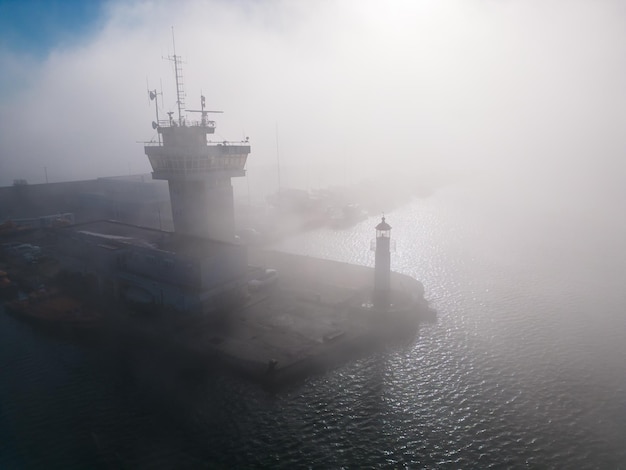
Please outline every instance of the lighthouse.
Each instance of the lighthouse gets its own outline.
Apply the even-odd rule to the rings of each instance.
[[[373,299],[373,304],[375,308],[385,310],[389,308],[390,300],[390,272],[391,244],[390,235],[391,227],[386,221],[384,215],[381,222],[375,227],[376,231],[375,250],[375,273]]]
[[[178,234],[229,242],[234,241],[235,232],[233,188],[231,182],[231,178],[245,175],[245,165],[250,149],[247,138],[242,142],[234,143],[226,141],[208,142],[207,137],[215,132],[215,122],[208,119],[208,113],[221,112],[205,110],[205,98],[201,95],[201,110],[184,110],[201,114],[200,121],[189,121],[182,113],[184,105],[184,93],[182,87],[182,73],[180,57],[174,54],[173,59],[176,77],[178,120],[169,113],[169,120],[158,120],[153,123],[153,128],[158,132],[159,141],[145,145],[145,152],[153,169],[152,178],[168,181],[174,227],[174,231]],[[150,92],[151,99],[156,99],[156,92]]]

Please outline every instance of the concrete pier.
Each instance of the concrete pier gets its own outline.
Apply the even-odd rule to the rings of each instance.
[[[234,309],[217,322],[198,319],[181,326],[171,336],[172,348],[209,365],[218,365],[243,374],[251,379],[278,385],[307,375],[318,369],[338,363],[374,345],[415,331],[420,321],[433,319],[434,313],[423,299],[423,288],[420,282],[406,275],[392,273],[392,308],[384,312],[376,311],[370,304],[374,273],[372,268],[313,258],[268,251],[256,251],[250,254],[250,261],[255,265],[277,269],[280,278],[277,283],[252,292],[245,304]]]
[[[408,276],[392,272],[390,277],[391,291],[391,307],[385,311],[376,310],[371,303],[375,271],[371,268],[333,261],[263,250],[249,250],[249,278],[253,279],[267,267],[278,271],[278,282],[253,290],[238,304],[217,314],[199,315],[175,311],[155,310],[143,315],[134,315],[131,310],[113,299],[86,296],[84,300],[97,304],[104,316],[100,335],[103,346],[123,358],[133,357],[135,353],[149,358],[154,365],[171,366],[175,369],[201,371],[216,368],[242,375],[261,383],[278,386],[366,353],[377,345],[415,333],[421,321],[434,319],[434,313],[426,304],[422,283]],[[54,282],[55,270],[48,270],[48,262],[35,265],[11,266],[11,276],[22,281],[20,285]]]

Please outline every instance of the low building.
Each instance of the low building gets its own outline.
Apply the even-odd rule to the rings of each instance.
[[[75,221],[79,223],[97,220],[109,219],[167,230],[173,229],[172,215],[167,183],[151,179],[151,175],[135,175],[131,176],[103,177],[91,180],[36,184],[23,184],[5,187],[0,187],[0,222],[38,218],[43,214],[55,214],[72,213]]]
[[[150,306],[170,308],[185,312],[208,314],[218,310],[227,302],[245,296],[247,265],[247,248],[239,244],[212,240],[184,235],[112,221],[97,221],[62,228],[55,230],[54,256],[58,259],[65,270],[84,274],[93,281],[93,286],[100,294]]]

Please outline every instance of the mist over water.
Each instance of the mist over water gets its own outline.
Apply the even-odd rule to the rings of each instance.
[[[622,364],[626,356],[626,320],[623,314],[626,297],[621,287],[626,279],[624,232],[620,203],[598,199],[598,211],[589,211],[589,206],[570,203],[559,207],[547,198],[544,204],[529,204],[520,199],[518,189],[483,183],[444,188],[433,197],[387,214],[399,247],[392,261],[393,268],[421,279],[440,316],[437,325],[423,327],[416,343],[384,357],[383,404],[392,417],[387,422],[391,461],[456,468],[497,465],[567,468],[612,468],[623,464],[626,457],[623,450],[626,378]],[[337,256],[342,233],[324,233],[289,242],[288,249],[313,255]],[[345,244],[344,259],[372,264],[372,256],[351,248],[366,245],[368,220]],[[435,434],[442,440],[437,451],[432,440]]]
[[[152,466],[169,462],[234,466],[397,466],[451,468],[492,468],[528,466],[542,468],[619,468],[626,460],[623,443],[626,439],[626,348],[624,230],[619,203],[591,211],[581,204],[530,203],[520,198],[516,187],[476,181],[446,186],[427,198],[417,199],[386,214],[398,247],[392,258],[392,268],[420,279],[438,313],[437,323],[422,325],[415,340],[405,340],[311,378],[273,396],[239,381],[217,376],[200,385],[180,382],[168,385],[145,374],[148,359],[135,358],[124,368],[59,343],[37,339],[34,333],[3,314],[3,347],[12,353],[3,354],[0,380],[4,433],[14,430],[10,444],[3,439],[5,462],[33,462],[33,448],[45,452],[49,444],[67,450],[53,461],[69,468],[81,461],[94,462],[113,452],[131,466]],[[347,230],[320,229],[279,242],[278,249],[372,266],[373,255],[368,249],[378,217],[372,217]],[[18,397],[35,384],[45,390],[52,375],[64,392],[33,400]],[[71,443],[78,438],[87,448],[78,455]],[[67,434],[53,433],[62,417]],[[96,452],[92,432],[106,451]]]

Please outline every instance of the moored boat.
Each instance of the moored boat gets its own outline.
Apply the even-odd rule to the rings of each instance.
[[[92,330],[98,326],[102,317],[100,313],[85,306],[83,302],[54,290],[47,290],[41,289],[31,293],[28,297],[9,302],[4,306],[7,312],[19,318],[34,324],[65,329]]]

